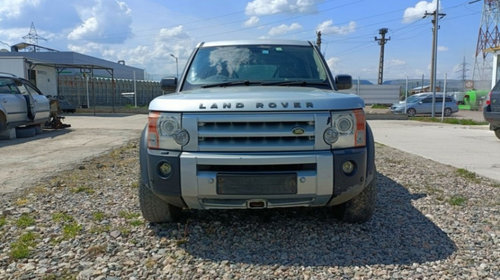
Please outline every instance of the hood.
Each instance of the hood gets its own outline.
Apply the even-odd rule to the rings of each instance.
[[[300,111],[335,110],[344,110],[355,109],[364,107],[364,101],[358,95],[342,93],[310,87],[257,86],[248,86],[234,87],[224,87],[200,89],[165,95],[156,98],[149,104],[149,111],[191,112],[254,111]]]

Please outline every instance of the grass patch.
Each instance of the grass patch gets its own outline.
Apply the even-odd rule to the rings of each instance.
[[[457,175],[475,183],[480,183],[481,180],[477,177],[476,173],[469,171],[466,169],[460,168],[456,170]]]
[[[453,196],[447,200],[450,205],[457,206],[462,206],[468,200],[464,197],[460,196]]]
[[[99,211],[92,213],[93,220],[99,222],[103,220],[107,217],[105,213],[100,211]]]
[[[27,232],[19,237],[19,239],[11,244],[11,250],[10,254],[11,258],[16,259],[21,259],[26,258],[31,254],[31,250],[30,247],[32,247],[36,245],[36,240],[37,236],[36,234],[31,232]]]
[[[7,219],[4,217],[0,217],[0,228],[1,228],[7,223]]]
[[[391,105],[383,104],[374,104],[370,107],[373,109],[385,109],[390,108]]]
[[[129,224],[135,227],[136,227],[140,226],[144,224],[144,222],[140,220],[135,219],[130,221],[129,220]]]
[[[489,123],[484,121],[482,122],[475,121],[471,119],[459,119],[455,118],[445,117],[443,121],[443,123],[459,125],[486,125]],[[412,120],[424,122],[430,122],[441,123],[441,118],[433,117],[435,118],[429,117],[410,117],[409,120]]]
[[[21,228],[25,228],[31,226],[35,224],[35,222],[34,218],[33,218],[27,214],[22,214],[16,222],[16,225]]]
[[[124,211],[120,211],[119,214],[119,216],[123,218],[128,220],[135,219],[139,217],[141,216],[139,215],[141,214],[132,212]]]
[[[94,234],[98,234],[106,232],[109,232],[111,230],[111,226],[109,225],[103,225],[101,226],[94,226],[90,229],[90,233]]]
[[[70,222],[74,221],[74,218],[72,216],[62,212],[56,212],[58,213],[54,213],[52,216],[53,221],[56,222],[60,223],[63,222]]]
[[[84,186],[81,186],[73,188],[70,190],[74,193],[82,193],[82,192],[90,195],[91,194],[95,193],[95,190],[89,187]]]
[[[15,204],[18,206],[23,206],[27,204],[28,204],[29,200],[26,198],[20,198],[16,200]]]
[[[69,239],[74,238],[79,234],[83,227],[76,222],[72,222],[63,226],[63,238],[65,239]]]

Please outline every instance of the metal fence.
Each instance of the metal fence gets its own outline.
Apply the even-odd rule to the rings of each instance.
[[[135,105],[135,97],[131,94],[122,94],[125,93],[130,93],[134,92],[134,81],[125,79],[115,79],[113,84],[113,80],[108,78],[91,78],[87,79],[77,76],[60,76],[58,84],[58,95],[62,97],[78,107],[89,108],[94,105],[99,106],[118,106]],[[136,80],[137,106],[144,106],[148,105],[150,101],[156,97],[164,94],[160,87],[159,81],[152,81]]]

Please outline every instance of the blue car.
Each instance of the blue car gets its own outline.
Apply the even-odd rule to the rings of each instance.
[[[394,103],[391,107],[391,112],[395,114],[407,114],[411,117],[422,114],[432,114],[432,93],[421,93],[413,95],[407,98],[406,105],[404,100],[398,103]],[[458,112],[458,106],[456,101],[453,96],[446,95],[445,97],[444,116],[451,116],[452,113]],[[435,99],[435,114],[441,114],[442,110],[443,93],[437,93]],[[406,113],[405,110],[405,105],[406,107]]]

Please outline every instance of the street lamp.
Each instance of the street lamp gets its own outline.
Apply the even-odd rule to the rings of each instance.
[[[176,55],[170,54],[170,57],[171,55],[174,59],[175,57],[176,65],[176,76],[178,79],[178,57],[174,56]]]

